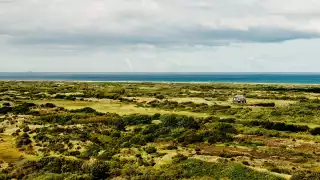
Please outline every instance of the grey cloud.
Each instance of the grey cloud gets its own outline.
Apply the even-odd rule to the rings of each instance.
[[[162,47],[166,47],[190,45],[202,45],[213,46],[226,45],[235,42],[260,42],[265,43],[276,42],[280,42],[297,39],[306,39],[319,38],[320,34],[316,33],[301,32],[292,30],[284,29],[253,28],[247,30],[229,29],[211,29],[201,28],[177,29],[171,28],[175,30],[165,35],[154,33],[152,29],[147,31],[143,31],[139,34],[137,34],[105,33],[96,33],[92,32],[86,33],[51,33],[39,35],[25,36],[14,36],[9,39],[8,43],[15,45],[68,45],[98,46],[122,46],[140,44],[147,44]]]
[[[222,39],[233,40],[243,42],[263,42],[261,43],[268,42],[281,42],[289,40],[300,39],[306,39],[319,38],[320,34],[316,33],[301,32],[293,30],[288,29],[272,28],[261,28],[257,27],[259,28],[251,28],[247,30],[224,29],[218,30],[204,30],[203,36],[208,38],[209,39]]]
[[[310,0],[166,0],[14,0],[0,0],[0,60],[2,64],[0,71],[260,71],[316,71],[319,66],[318,53],[320,29],[320,1]]]
[[[318,38],[320,31],[317,27],[320,23],[320,19],[313,19],[313,23],[289,18],[288,13],[300,13],[302,17],[306,12],[299,9],[283,10],[283,14],[277,4],[282,4],[290,1],[281,2],[274,0],[263,1],[257,0],[240,0],[236,1],[230,0],[160,0],[135,0],[131,1],[121,0],[115,1],[107,0],[93,1],[85,0],[71,1],[45,0],[18,0],[0,6],[0,29],[0,34],[11,36],[7,42],[11,45],[68,45],[93,47],[102,46],[118,46],[140,44],[148,44],[160,47],[165,47],[191,45],[201,45],[216,46],[227,45],[234,42],[260,42],[264,43],[275,42],[281,42],[289,40]],[[313,7],[309,8],[318,9]]]

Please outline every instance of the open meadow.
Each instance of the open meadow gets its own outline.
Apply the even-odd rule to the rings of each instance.
[[[192,83],[113,83],[16,81],[0,81],[0,180],[14,179],[57,180],[66,179],[70,180],[131,179],[143,180],[154,179],[196,179],[247,180],[251,179],[262,180],[270,179],[315,180],[320,179],[320,86],[314,85],[230,84]],[[242,104],[234,103],[232,98],[236,95],[245,95],[246,103]]]

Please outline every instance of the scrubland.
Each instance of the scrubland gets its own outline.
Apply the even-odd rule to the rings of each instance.
[[[100,83],[78,82],[39,82],[1,81],[0,86],[0,179],[35,179],[44,180],[66,179],[70,180],[131,179],[236,179],[270,179],[315,180],[320,178],[320,86],[312,85],[231,84],[190,83]],[[247,96],[247,104],[233,104],[232,97],[238,94]]]

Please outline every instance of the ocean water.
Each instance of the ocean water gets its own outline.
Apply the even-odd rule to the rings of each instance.
[[[73,81],[132,81],[155,82],[216,82],[239,83],[275,83],[298,84],[320,84],[320,73],[50,73],[30,72],[12,73],[4,72],[0,72],[0,80],[40,80]]]

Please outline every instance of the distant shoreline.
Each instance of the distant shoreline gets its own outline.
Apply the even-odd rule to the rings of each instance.
[[[78,82],[93,82],[100,83],[104,82],[133,83],[143,83],[147,82],[152,83],[195,83],[210,84],[214,83],[229,84],[281,84],[288,85],[292,84],[303,85],[320,85],[320,73],[8,73],[0,72],[0,80],[7,81],[43,81]]]
[[[62,82],[73,83],[139,83],[143,84],[144,83],[163,84],[227,84],[225,85],[235,84],[246,85],[244,84],[253,85],[284,85],[309,86],[307,85],[314,86],[320,86],[320,82],[319,84],[297,83],[273,83],[253,82],[220,82],[214,81],[210,82],[198,81],[200,82],[192,81],[188,82],[182,81],[97,81],[71,80],[10,80],[0,79],[0,82],[8,82],[12,81],[21,82],[59,82],[64,83]]]

